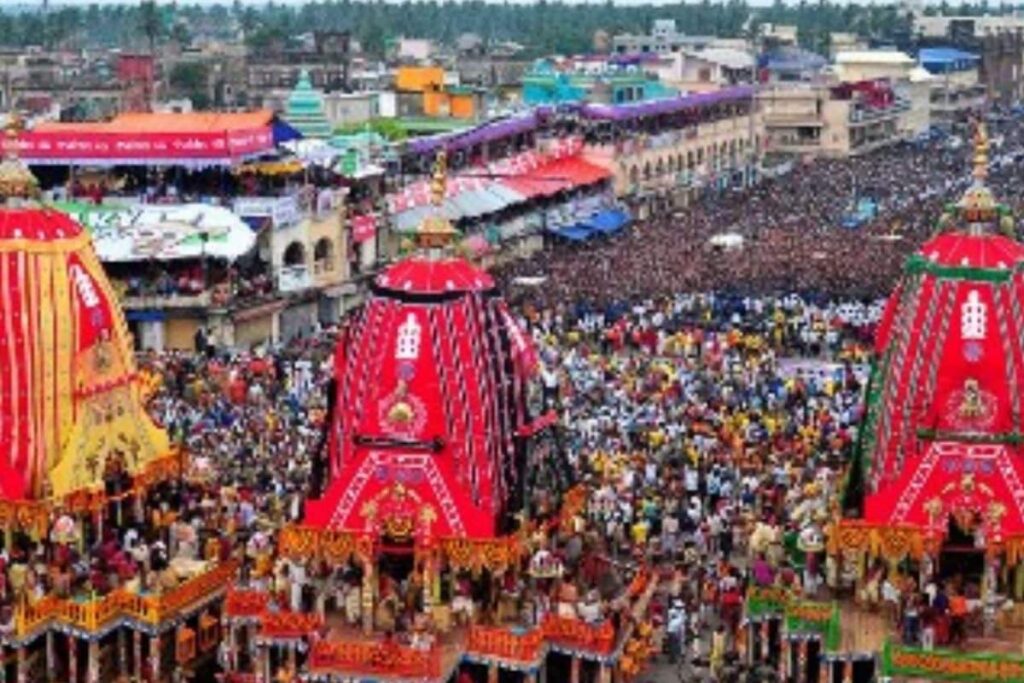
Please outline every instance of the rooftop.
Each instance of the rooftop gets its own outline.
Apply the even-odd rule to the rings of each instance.
[[[835,59],[836,64],[861,64],[865,63],[876,64],[899,65],[910,65],[915,63],[912,57],[900,51],[894,50],[856,50],[852,51],[842,51],[836,54]]]
[[[925,48],[921,49],[918,56],[919,62],[924,63],[938,63],[977,62],[980,58],[978,55],[949,47],[940,47],[938,48]]]
[[[712,63],[731,69],[750,69],[754,67],[755,63],[754,57],[750,53],[740,50],[732,48],[716,47],[712,47],[697,51],[686,51],[686,55],[705,60]]]

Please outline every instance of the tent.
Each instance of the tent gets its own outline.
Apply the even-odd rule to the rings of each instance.
[[[233,261],[252,250],[257,237],[247,223],[227,208],[202,204],[160,205],[141,205],[129,208],[107,209],[74,204],[65,204],[60,206],[89,229],[98,257],[106,263],[145,261],[150,259],[169,260],[209,257]]]

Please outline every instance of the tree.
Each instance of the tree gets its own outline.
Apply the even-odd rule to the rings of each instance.
[[[204,109],[210,106],[209,87],[209,68],[207,64],[198,62],[183,62],[175,65],[171,70],[168,81],[171,89],[174,94],[181,97],[188,97],[196,109]]]
[[[163,19],[157,6],[155,0],[143,0],[139,7],[138,13],[138,28],[147,37],[149,52],[152,56],[156,54],[156,44],[158,39],[163,36],[164,28]]]
[[[177,43],[180,48],[186,48],[191,42],[191,36],[187,25],[182,21],[177,21],[173,26],[171,30],[170,37]]]

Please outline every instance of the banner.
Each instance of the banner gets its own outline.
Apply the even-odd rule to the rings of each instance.
[[[107,160],[117,163],[149,163],[162,160],[204,160],[227,164],[244,156],[269,150],[274,146],[271,127],[267,126],[253,129],[209,132],[168,133],[123,133],[80,130],[63,132],[53,131],[41,131],[23,132],[18,139],[19,156],[28,164],[64,163]]]
[[[280,197],[240,197],[235,200],[232,208],[235,213],[244,218],[270,217],[275,228],[289,227],[299,222],[302,216],[296,195],[287,195]]]
[[[926,650],[901,646],[887,641],[882,653],[882,675],[890,677],[922,678],[933,681],[982,681],[1016,683],[1024,683],[1024,658],[992,653],[967,653],[944,650]]]
[[[351,220],[351,226],[353,237],[353,242],[357,244],[373,239],[376,233],[376,217],[372,215],[356,215]]]

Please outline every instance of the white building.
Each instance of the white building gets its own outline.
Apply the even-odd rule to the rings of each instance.
[[[644,53],[667,54],[678,52],[684,49],[701,49],[710,45],[716,40],[714,36],[697,36],[687,35],[678,31],[674,20],[660,19],[654,21],[651,33],[647,35],[625,34],[615,35],[612,40],[612,48],[615,53],[624,54]]]

